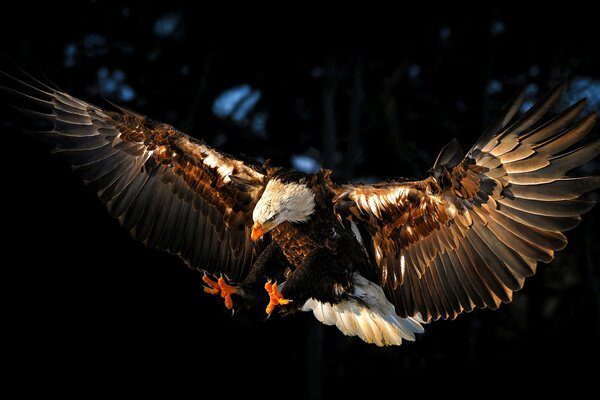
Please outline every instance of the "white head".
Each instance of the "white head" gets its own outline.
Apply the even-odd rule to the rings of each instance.
[[[287,183],[275,178],[269,181],[261,197],[257,203],[253,211],[253,223],[251,239],[255,241],[278,225],[286,221],[294,223],[299,223],[306,222],[315,209],[315,197],[313,191],[304,184],[300,183]]]

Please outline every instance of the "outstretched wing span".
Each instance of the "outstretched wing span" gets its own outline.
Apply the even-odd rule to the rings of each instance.
[[[595,157],[600,151],[600,140],[593,141],[571,150],[593,127],[595,120],[594,114],[578,119],[585,106],[585,100],[578,102],[544,124],[538,123],[558,100],[563,90],[561,84],[520,118],[514,118],[523,100],[522,93],[503,111],[500,117],[482,136],[464,158],[456,140],[447,145],[438,158],[430,176],[423,181],[385,183],[373,185],[344,185],[336,189],[335,210],[339,219],[351,221],[372,239],[364,245],[371,252],[382,284],[401,316],[413,316],[420,313],[424,320],[454,318],[461,312],[485,307],[496,308],[502,303],[511,301],[513,292],[523,287],[525,277],[535,274],[537,262],[548,262],[568,243],[562,232],[574,228],[580,220],[580,215],[590,210],[594,202],[581,196],[600,186],[600,176],[570,177],[565,174]]]
[[[105,110],[42,84],[31,85],[12,78],[19,85],[19,89],[3,88],[26,102],[27,106],[20,109],[28,115],[50,121],[52,129],[45,132],[32,132],[35,137],[46,140],[55,146],[54,151],[68,161],[89,186],[96,190],[101,201],[105,203],[109,211],[133,236],[148,246],[179,255],[190,267],[224,273],[232,279],[239,280],[247,273],[254,257],[252,243],[248,240],[252,211],[264,188],[265,178],[260,169],[224,154],[182,133],[170,126],[123,109],[116,112]]]

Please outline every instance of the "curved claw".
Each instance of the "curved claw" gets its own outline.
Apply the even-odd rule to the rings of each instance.
[[[273,311],[277,305],[285,305],[289,304],[292,300],[285,299],[279,290],[278,286],[276,282],[272,283],[271,281],[266,281],[264,288],[268,292],[270,300],[265,311],[269,316]]]

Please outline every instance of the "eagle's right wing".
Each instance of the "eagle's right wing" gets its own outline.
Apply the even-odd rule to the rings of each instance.
[[[255,256],[248,232],[252,223],[252,211],[264,188],[266,178],[259,169],[218,151],[180,132],[171,126],[153,121],[143,116],[124,110],[117,112],[107,111],[60,91],[38,83],[31,85],[13,78],[19,88],[3,88],[22,99],[27,105],[20,109],[29,116],[50,121],[53,127],[48,132],[33,132],[33,136],[47,141],[55,146],[54,151],[68,161],[89,186],[93,188],[112,216],[118,219],[133,237],[151,247],[177,254],[191,267],[214,273],[219,272],[234,280],[241,280],[248,271]]]

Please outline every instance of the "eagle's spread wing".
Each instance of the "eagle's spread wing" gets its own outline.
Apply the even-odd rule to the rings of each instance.
[[[351,220],[372,239],[364,244],[372,254],[382,283],[401,316],[413,316],[420,313],[424,320],[454,318],[461,312],[485,307],[496,308],[503,302],[511,301],[512,293],[523,286],[525,277],[535,274],[537,261],[548,262],[568,243],[562,232],[577,226],[581,215],[589,210],[595,202],[581,196],[600,186],[600,176],[580,177],[565,176],[568,172],[590,160],[600,152],[600,139],[568,151],[590,131],[596,119],[593,114],[577,120],[585,105],[585,101],[580,101],[543,125],[538,122],[551,108],[562,93],[561,85],[521,117],[513,121],[523,99],[522,94],[503,111],[501,116],[482,136],[464,158],[456,142],[447,145],[438,158],[430,176],[426,180],[411,182],[393,182],[374,185],[344,185],[336,189],[335,210],[340,220]]]
[[[50,121],[54,128],[46,132],[33,132],[36,137],[45,139],[55,146],[54,151],[65,158],[106,205],[110,213],[137,239],[149,246],[179,255],[191,267],[225,274],[235,280],[241,279],[250,268],[254,255],[248,232],[251,223],[252,211],[264,188],[264,176],[258,168],[252,167],[180,132],[171,126],[153,121],[143,116],[124,110],[117,112],[107,111],[62,92],[41,84],[33,86],[17,81],[21,86],[21,90],[5,89],[23,98],[29,104],[22,110],[27,114]]]

